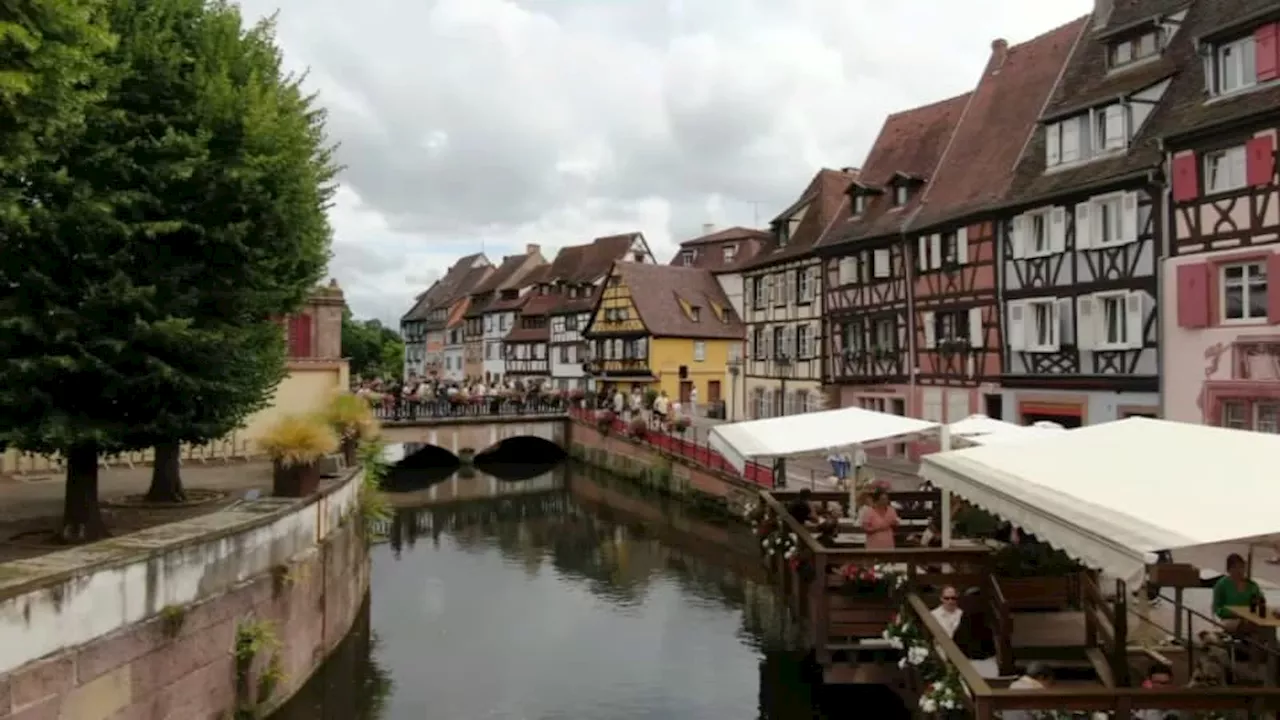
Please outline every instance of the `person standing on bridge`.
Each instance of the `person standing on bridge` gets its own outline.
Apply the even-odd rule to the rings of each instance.
[[[696,419],[697,415],[698,391],[696,385],[690,388],[689,399],[689,416]]]

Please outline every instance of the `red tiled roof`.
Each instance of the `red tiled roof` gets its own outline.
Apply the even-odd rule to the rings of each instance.
[[[832,228],[840,225],[849,212],[849,202],[846,194],[851,184],[861,178],[860,171],[851,169],[839,170],[823,168],[814,177],[800,198],[775,219],[775,223],[784,221],[808,204],[809,209],[783,246],[774,245],[757,253],[751,260],[741,264],[738,269],[747,270],[765,267],[807,254],[824,239]]]
[[[617,262],[613,271],[630,290],[633,306],[651,337],[663,337],[703,339],[741,339],[745,337],[744,327],[714,276],[707,270],[645,263]],[[683,310],[681,300],[699,309],[699,320],[695,321]],[[712,306],[719,306],[724,313],[724,321],[718,317]]]
[[[641,233],[633,232],[624,234],[600,237],[587,244],[562,248],[555,260],[548,281],[555,281],[571,286],[583,287],[597,285],[607,276],[615,262],[630,260],[631,247],[638,241],[647,246]],[[570,298],[565,294],[561,295],[559,303],[550,310],[550,314],[564,314],[588,312],[595,306],[595,292],[584,297]]]
[[[824,249],[858,241],[901,232],[905,223],[918,205],[972,94],[966,94],[890,115],[886,120],[861,170],[859,181],[863,186],[885,190],[881,194],[869,196],[866,211],[855,217],[849,217],[830,230],[819,244]],[[892,188],[885,187],[897,173],[926,179],[925,188],[918,189],[903,207],[892,206]]]
[[[919,211],[909,224],[914,228],[929,226],[999,202],[1008,194],[1020,158],[1037,126],[1037,119],[1087,21],[1085,16],[1017,46],[1006,47],[1000,39],[993,44],[990,60],[951,138],[940,165],[925,189]]]
[[[709,270],[713,272],[733,272],[749,263],[763,251],[772,247],[773,236],[765,231],[741,227],[733,227],[710,233],[682,242],[678,251],[669,264],[673,266],[694,267]],[[734,257],[726,262],[724,250],[729,246],[733,246],[735,250]],[[692,252],[694,256],[692,265],[686,264],[684,258],[685,252]]]
[[[424,320],[430,311],[455,299],[454,295],[464,277],[478,260],[489,266],[491,264],[482,252],[462,257],[451,266],[445,275],[432,284],[430,288],[416,297],[414,306],[402,317],[402,321]]]

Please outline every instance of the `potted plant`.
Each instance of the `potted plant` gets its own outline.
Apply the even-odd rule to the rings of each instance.
[[[607,435],[612,428],[614,421],[616,417],[613,411],[607,409],[598,411],[595,415],[595,421],[599,432]]]
[[[311,495],[318,490],[320,477],[320,460],[338,450],[340,438],[322,418],[302,415],[289,415],[281,418],[266,430],[258,441],[260,448],[271,459],[273,466],[273,495],[280,497],[303,497]]]
[[[329,402],[322,414],[325,421],[339,437],[339,447],[345,463],[349,467],[354,467],[357,463],[358,448],[360,444],[376,436],[378,432],[378,425],[370,406],[360,398],[348,393],[337,393]]]
[[[905,584],[905,579],[901,574],[888,571],[884,566],[861,566],[849,564],[842,567],[839,572],[843,582],[841,586],[842,592],[847,595],[852,595],[888,598]]]

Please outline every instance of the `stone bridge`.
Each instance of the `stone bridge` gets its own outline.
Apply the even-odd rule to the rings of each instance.
[[[478,454],[490,450],[504,441],[515,438],[537,438],[553,444],[562,450],[569,448],[569,420],[567,415],[562,413],[518,415],[484,415],[382,420],[382,435],[387,443],[430,445],[446,450],[459,457]]]

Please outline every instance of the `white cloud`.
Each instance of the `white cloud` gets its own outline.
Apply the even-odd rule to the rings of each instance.
[[[915,0],[909,4],[834,0],[614,0],[430,0],[424,3],[312,1],[279,14],[279,39],[292,68],[310,68],[309,81],[330,111],[330,129],[347,169],[332,217],[336,232],[333,268],[357,314],[396,321],[428,279],[460,255],[485,248],[493,258],[539,242],[546,253],[605,234],[640,229],[663,260],[704,222],[743,224],[768,218],[794,198],[818,166],[860,165],[886,114],[963,92],[975,84],[996,37],[1024,41],[1090,10],[1090,0],[1030,3],[1025,0]],[[241,0],[250,19],[272,13],[279,0]]]

